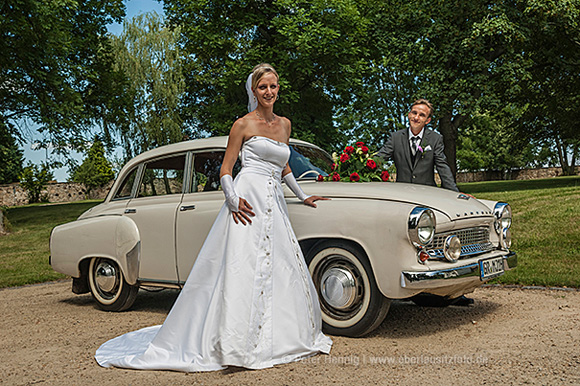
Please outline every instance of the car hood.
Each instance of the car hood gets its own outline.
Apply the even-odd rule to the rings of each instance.
[[[318,195],[333,198],[353,198],[387,200],[401,202],[430,208],[445,213],[451,220],[487,216],[491,216],[494,210],[478,200],[464,194],[441,188],[415,184],[375,182],[363,183],[323,182],[307,181],[300,184],[304,191],[310,195]]]

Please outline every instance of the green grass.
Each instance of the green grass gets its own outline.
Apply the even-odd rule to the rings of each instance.
[[[518,255],[518,267],[499,278],[495,282],[505,284],[575,287],[580,287],[580,176],[518,181],[500,181],[477,183],[459,184],[460,190],[472,194],[478,198],[510,202],[513,217],[512,236],[513,241],[512,248]]]
[[[49,241],[51,230],[57,225],[75,220],[82,212],[99,203],[99,201],[83,201],[73,203],[45,205],[34,205],[8,208],[7,217],[11,225],[11,233],[0,237],[0,288],[43,282],[60,279],[67,276],[54,272],[49,264]]]
[[[512,208],[513,216],[512,234],[513,238],[512,249],[518,253],[518,268],[495,280],[496,283],[550,286],[580,287],[580,176],[536,180],[514,181],[500,181],[460,184],[460,190],[474,195],[478,198],[509,202]],[[10,208],[7,216],[12,226],[12,233],[0,237],[0,288],[43,282],[66,277],[53,271],[48,262],[50,232],[54,226],[74,220],[83,212],[99,201],[81,202],[53,205],[39,205]]]

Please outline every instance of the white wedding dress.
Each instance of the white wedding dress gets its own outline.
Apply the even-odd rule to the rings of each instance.
[[[333,341],[321,333],[321,313],[316,291],[290,223],[281,185],[281,173],[289,158],[290,151],[287,145],[265,137],[255,136],[244,143],[241,153],[242,169],[234,181],[236,192],[251,204],[255,214],[250,225],[235,224],[228,208],[224,204],[199,254],[185,285],[162,326],[155,326],[128,333],[104,343],[96,352],[95,358],[101,366],[139,369],[172,370],[188,372],[220,370],[229,365],[258,369],[292,361],[319,353],[329,353]]]

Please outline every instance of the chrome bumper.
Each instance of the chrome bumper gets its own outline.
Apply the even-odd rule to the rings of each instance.
[[[442,287],[465,282],[480,281],[480,276],[479,263],[477,262],[468,265],[441,270],[416,272],[403,271],[401,274],[401,286],[405,288],[414,289],[426,289]],[[504,271],[510,270],[517,266],[517,258],[516,253],[510,251],[507,255],[503,256]]]

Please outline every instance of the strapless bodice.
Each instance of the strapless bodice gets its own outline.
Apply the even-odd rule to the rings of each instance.
[[[242,171],[249,172],[251,171],[262,174],[274,175],[280,175],[287,163],[290,155],[290,149],[285,143],[276,141],[270,138],[261,136],[253,136],[244,143],[242,147],[241,154]]]

